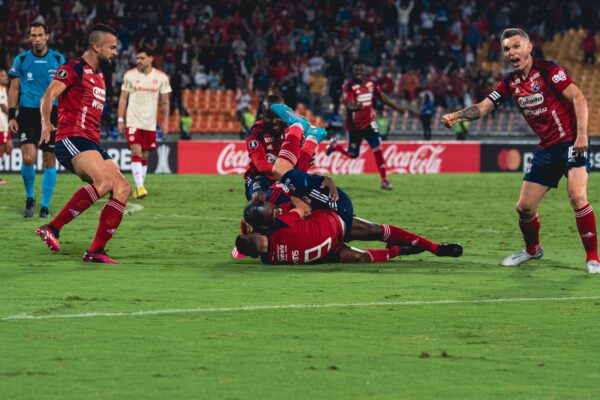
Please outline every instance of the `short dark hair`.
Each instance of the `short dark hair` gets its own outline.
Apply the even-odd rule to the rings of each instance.
[[[279,95],[275,94],[271,94],[266,97],[263,101],[263,107],[265,112],[269,112],[272,104],[285,104],[284,99]]]
[[[239,252],[244,255],[255,258],[260,255],[257,248],[256,242],[255,235],[249,234],[244,235],[238,235],[236,238],[235,245]]]
[[[529,41],[529,37],[528,35],[523,29],[517,28],[507,28],[506,30],[505,28],[501,34],[500,40],[501,42],[511,37],[516,36],[520,36],[525,38]]]
[[[31,23],[29,29],[29,33],[31,33],[31,29],[34,27],[41,27],[44,29],[44,33],[47,34],[48,32],[47,26],[42,22],[38,21],[35,21]]]
[[[260,232],[263,224],[264,224],[265,202],[263,201],[253,201],[251,200],[245,207],[243,211],[243,218],[246,223],[252,226],[253,230],[256,232]]]
[[[115,29],[108,25],[104,24],[97,24],[90,29],[87,34],[87,43],[88,47],[93,43],[95,43],[98,39],[98,33],[106,33],[111,34],[116,37],[117,35]]]
[[[137,54],[141,53],[145,53],[148,55],[146,56],[153,57],[154,55],[154,51],[150,48],[145,46],[141,46],[137,51]]]

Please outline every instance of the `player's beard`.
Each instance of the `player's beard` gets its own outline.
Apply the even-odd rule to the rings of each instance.
[[[112,59],[105,59],[99,58],[99,67],[102,69],[109,68],[112,64]]]

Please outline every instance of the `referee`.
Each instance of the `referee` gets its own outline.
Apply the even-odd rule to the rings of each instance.
[[[37,147],[40,140],[41,130],[40,100],[45,91],[52,80],[59,66],[65,63],[64,56],[48,48],[47,43],[49,38],[47,27],[42,22],[33,22],[29,29],[29,40],[33,49],[22,53],[15,58],[9,73],[12,80],[9,92],[9,130],[13,133],[19,133],[23,162],[21,168],[21,173],[26,193],[26,204],[23,212],[24,218],[31,218],[34,212],[35,200],[34,188]],[[42,182],[42,200],[39,214],[41,218],[48,218],[50,213],[48,209],[56,181],[56,161],[54,153],[54,132],[50,141],[39,146],[42,151],[44,174]],[[56,100],[53,106],[51,121],[55,127],[57,123]],[[19,107],[17,117],[17,102]]]

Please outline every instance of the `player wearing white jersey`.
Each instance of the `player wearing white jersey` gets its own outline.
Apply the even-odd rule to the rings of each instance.
[[[6,70],[0,70],[0,163],[4,162],[12,148],[12,143],[8,125],[8,96],[7,92],[8,76]],[[6,181],[0,178],[0,184],[6,183]]]
[[[121,135],[125,134],[131,153],[131,168],[136,188],[133,193],[135,198],[144,198],[148,193],[144,186],[144,180],[146,175],[149,152],[156,150],[156,131],[158,104],[159,97],[163,118],[161,127],[164,134],[169,134],[169,94],[171,90],[168,76],[152,66],[153,55],[150,49],[140,48],[136,55],[136,61],[137,67],[126,72],[122,84],[118,110],[118,128]]]

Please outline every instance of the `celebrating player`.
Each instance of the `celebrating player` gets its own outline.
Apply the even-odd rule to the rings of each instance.
[[[403,113],[405,109],[395,104],[381,90],[375,82],[365,79],[365,65],[359,62],[353,65],[352,78],[344,87],[342,101],[347,106],[346,127],[348,134],[348,150],[334,140],[327,145],[326,154],[331,155],[335,150],[351,158],[357,158],[360,154],[361,143],[363,138],[368,142],[374,157],[381,179],[381,188],[385,190],[391,190],[392,186],[387,177],[386,166],[381,147],[382,140],[375,119],[375,113],[373,107],[373,103],[376,97],[384,104],[399,112]]]
[[[49,215],[49,207],[56,181],[56,163],[54,141],[54,131],[46,142],[40,143],[41,124],[40,119],[40,100],[60,65],[64,64],[65,60],[63,56],[47,46],[47,42],[49,38],[47,28],[42,22],[33,22],[29,29],[29,40],[33,49],[17,55],[9,72],[12,80],[9,92],[9,128],[12,133],[20,133],[20,140],[23,162],[21,168],[21,172],[26,194],[26,204],[23,212],[24,218],[32,218],[35,204],[34,186],[35,182],[35,168],[38,142],[42,152],[44,172],[42,183],[42,201],[39,216],[47,219]],[[53,102],[48,122],[56,124],[57,117],[56,102]],[[17,103],[19,110],[17,118]]]
[[[61,229],[106,194],[110,192],[110,199],[102,209],[96,234],[90,248],[83,256],[83,262],[91,262],[119,264],[105,253],[105,246],[114,234],[121,222],[130,189],[130,185],[105,150],[100,147],[100,123],[105,101],[105,80],[100,68],[101,64],[109,62],[116,55],[117,41],[115,31],[109,26],[100,24],[92,28],[88,34],[88,48],[82,57],[76,58],[60,68],[42,99],[41,109],[42,115],[42,133],[41,144],[50,141],[50,132],[54,129],[49,119],[52,102],[59,96],[59,116],[56,146],[57,159],[66,168],[72,171],[89,184],[76,191],[70,200],[51,222],[38,228],[37,233],[53,252],[61,249],[58,240]]]
[[[575,213],[576,223],[586,254],[586,265],[588,273],[600,273],[600,263],[598,258],[595,216],[586,194],[590,163],[588,155],[588,109],[585,97],[564,70],[555,63],[531,57],[532,45],[526,32],[520,29],[509,28],[503,31],[501,38],[504,55],[515,70],[506,76],[483,101],[460,111],[444,115],[441,120],[448,128],[460,121],[476,120],[486,115],[511,97],[515,99],[529,125],[540,138],[538,148],[531,162],[527,167],[516,208],[519,215],[519,224],[525,243],[525,250],[514,253],[502,261],[503,266],[517,266],[529,260],[542,258],[544,252],[539,241],[540,221],[537,208],[549,188],[556,188],[563,174],[567,177],[567,189],[570,202]]]
[[[169,83],[169,79],[167,75],[152,66],[153,54],[149,48],[141,48],[137,50],[136,59],[137,68],[131,69],[125,73],[122,84],[118,110],[118,129],[121,134],[126,134],[128,144],[132,153],[131,160],[132,173],[136,188],[133,194],[135,198],[143,198],[149,194],[143,185],[146,176],[149,153],[156,149],[156,134],[158,99],[160,98],[163,119],[161,128],[164,135],[169,133],[169,94],[172,90]]]

